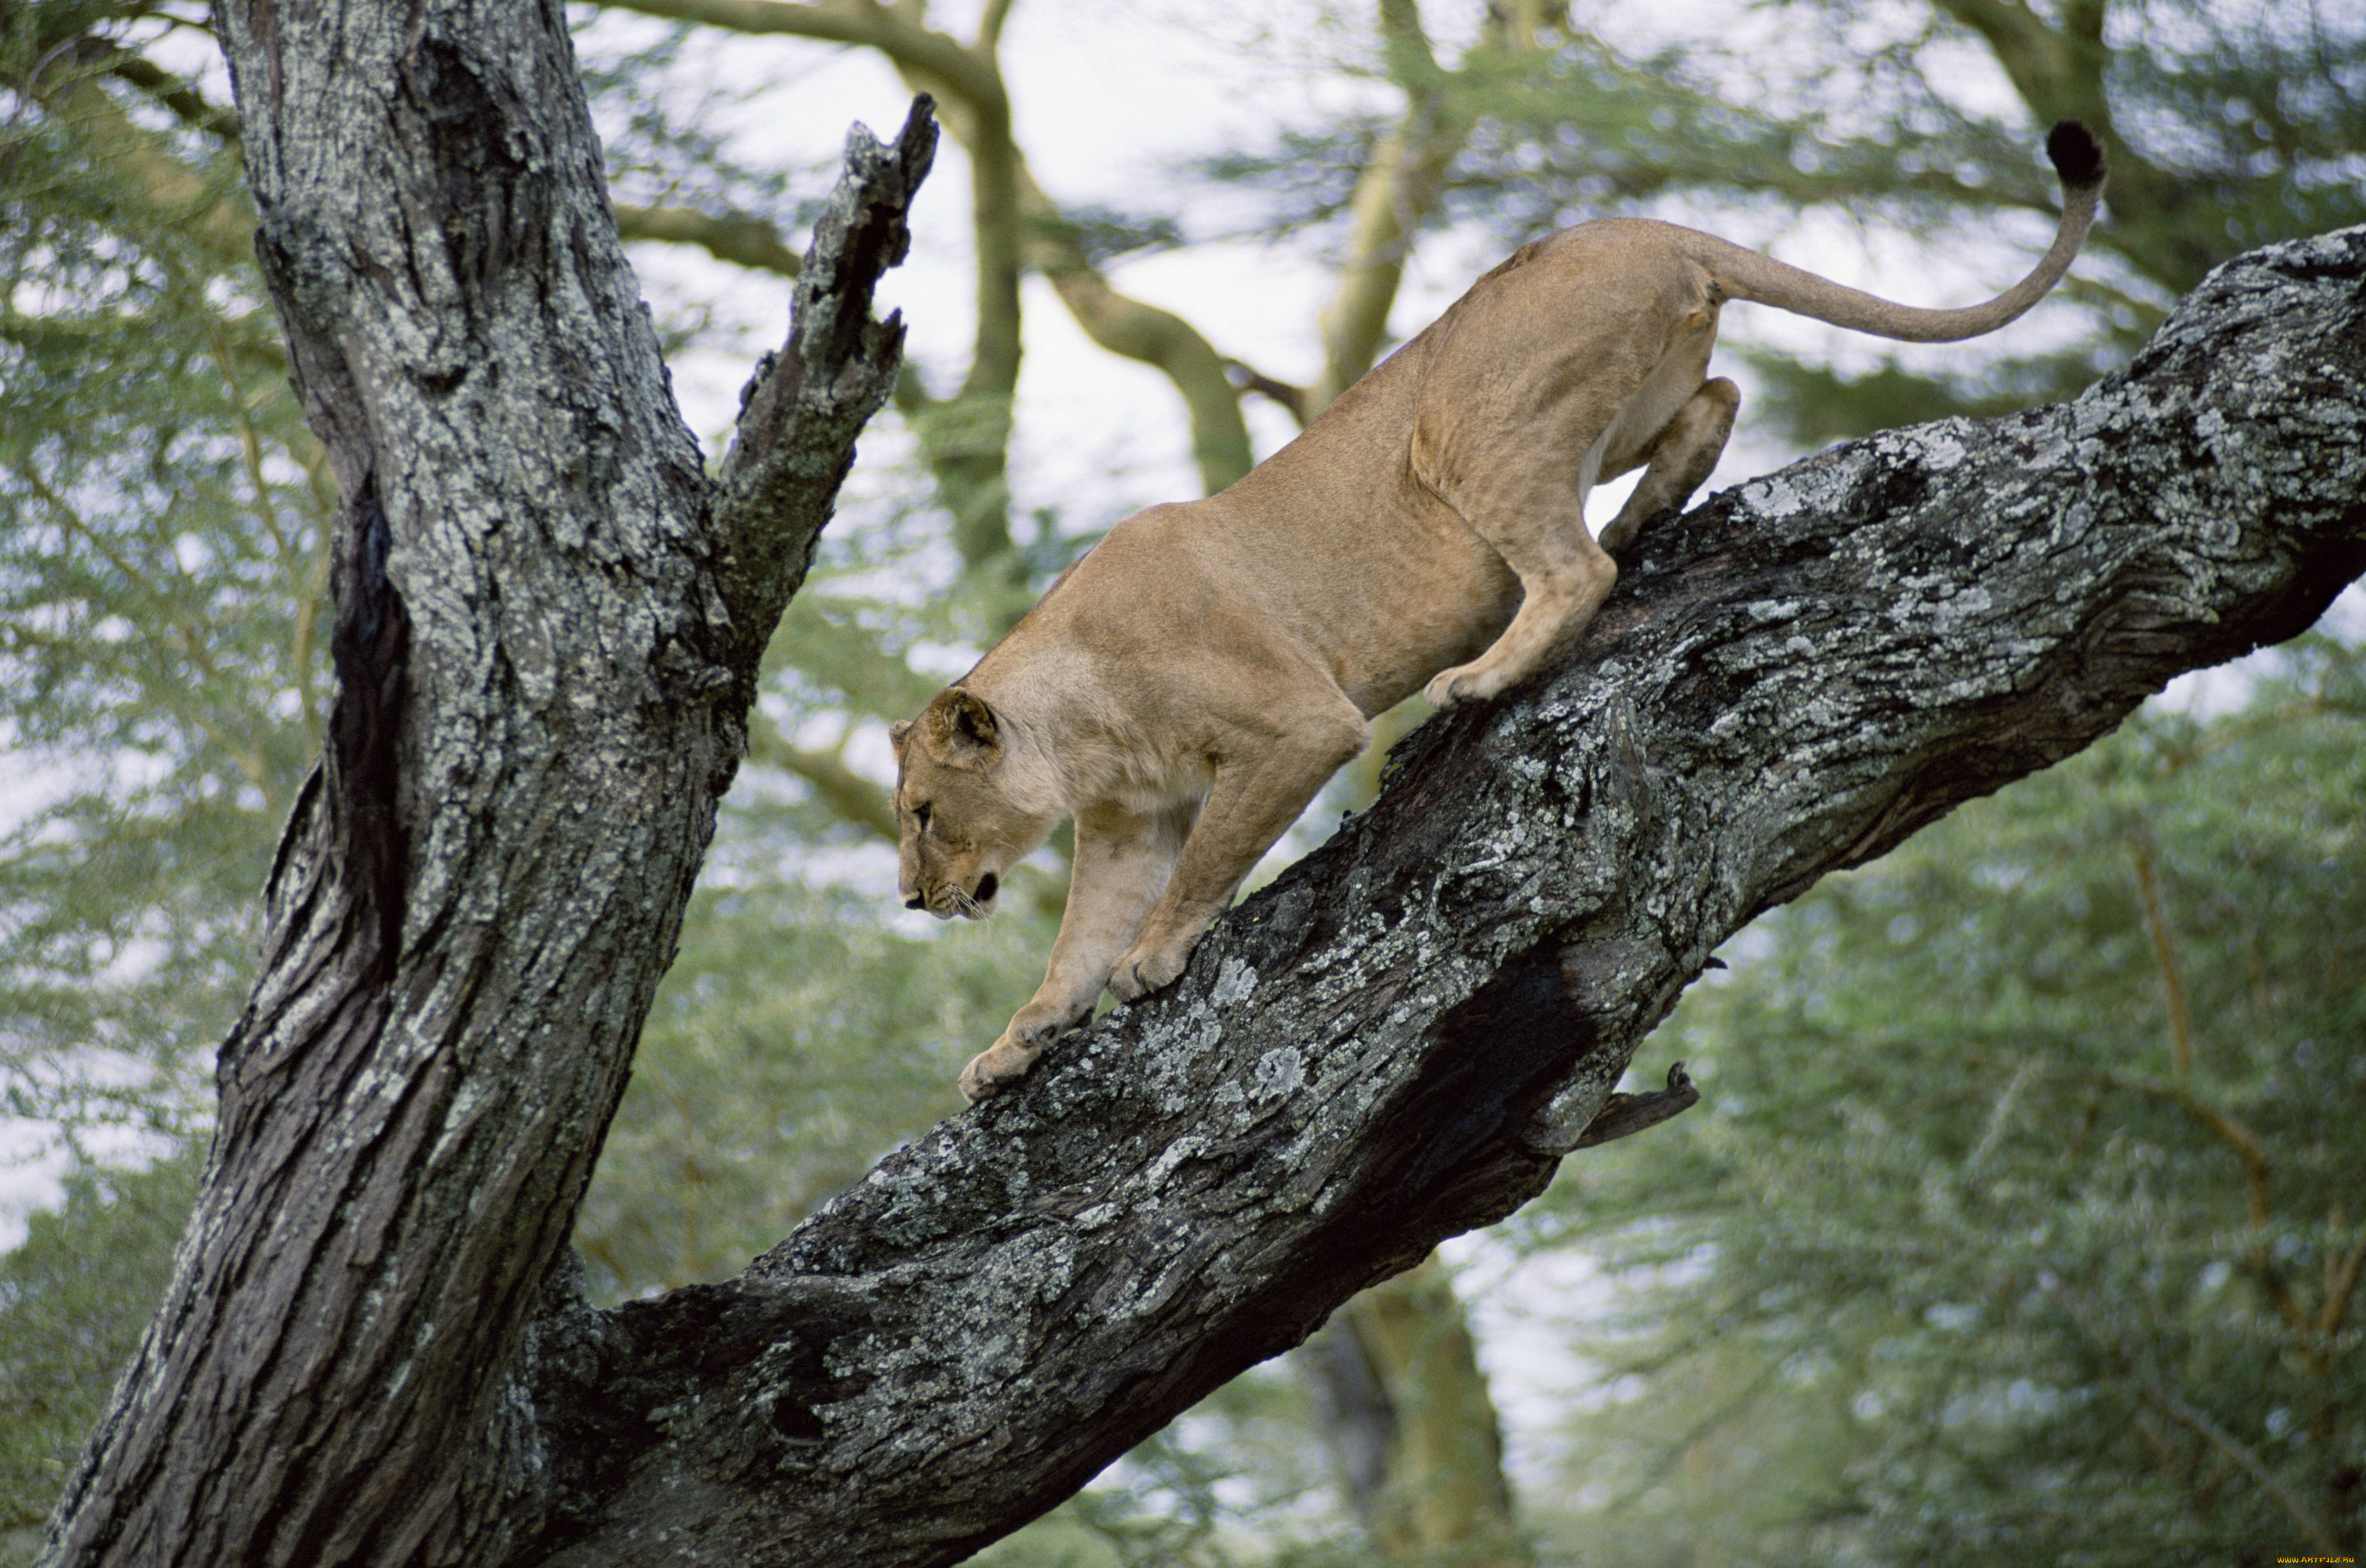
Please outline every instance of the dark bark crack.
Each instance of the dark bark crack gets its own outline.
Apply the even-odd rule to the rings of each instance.
[[[387,572],[391,532],[371,473],[344,507],[341,517],[330,657],[336,683],[327,724],[330,775],[326,797],[336,816],[334,853],[345,860],[366,908],[356,915],[375,926],[375,951],[365,962],[369,983],[384,983],[400,951],[409,842],[400,801],[399,754],[409,635],[409,615]]]

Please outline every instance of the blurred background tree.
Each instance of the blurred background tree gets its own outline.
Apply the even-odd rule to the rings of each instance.
[[[1200,14],[1157,25],[1225,39],[1264,96],[1317,106],[1209,144],[1183,127],[1160,180],[1050,193],[1021,147],[1006,2],[634,0],[578,14],[620,225],[656,279],[669,355],[753,357],[750,297],[775,321],[830,163],[783,157],[747,125],[799,115],[802,75],[853,51],[935,96],[967,162],[966,222],[923,237],[964,281],[926,309],[970,324],[962,353],[916,355],[773,647],[744,770],[578,1233],[608,1300],[727,1273],[955,1103],[951,1076],[1032,988],[1065,887],[1057,852],[1037,857],[991,924],[918,931],[885,897],[892,826],[879,732],[967,665],[1136,494],[1115,477],[1083,497],[1031,493],[1013,443],[1077,440],[1021,423],[1031,276],[1085,341],[1157,372],[1166,401],[1141,415],[1212,491],[1313,414],[1505,247],[1613,211],[1685,220],[1931,303],[1983,296],[2051,229],[2042,125],[2076,113],[2111,143],[2112,207],[2073,282],[2011,347],[1888,352],[1737,311],[1749,421],[1721,482],[1841,434],[2068,394],[2122,359],[2206,266],[2258,242],[2366,218],[2366,22],[2305,6],[2011,0],[1628,7],[1522,3]],[[1357,1301],[1287,1370],[1260,1368],[983,1561],[994,1564],[1855,1561],[2224,1561],[2263,1541],[2358,1546],[2360,1464],[2357,1335],[2366,917],[2358,901],[2358,671],[2344,644],[2320,640],[2236,712],[2203,722],[2161,711],[2096,755],[2025,784],[1760,925],[1668,1028],[1713,1104],[1644,1141],[1581,1160],[1504,1245],[1589,1250],[1615,1270],[1621,1317],[1572,1325],[1569,1370],[1603,1369],[1561,1432],[1532,1434],[1515,1489],[1471,1317],[1436,1261]],[[63,1201],[0,1266],[0,1551],[19,1555],[157,1289],[209,1101],[209,1052],[240,1002],[272,840],[318,743],[323,525],[333,502],[251,268],[237,129],[195,3],[39,0],[0,9],[0,716],[15,783],[0,867],[0,1086],[7,1112],[77,1161]],[[1248,241],[1318,302],[1284,338],[1238,324],[1246,299],[1201,288],[1185,311],[1120,287]],[[1395,714],[1290,841],[1301,851],[1374,792]],[[756,88],[727,59],[760,47],[773,72]]]
[[[1834,879],[1752,927],[1732,973],[1691,993],[1663,1031],[1703,1082],[1708,1112],[1568,1173],[1527,1226],[1532,1245],[1587,1246],[1625,1275],[1625,1310],[1586,1334],[1618,1382],[1616,1400],[1572,1423],[1571,1477],[1606,1524],[1586,1562],[1690,1564],[1706,1539],[1729,1562],[2222,1563],[2357,1550],[2366,1469],[2366,1355],[2357,1318],[2366,1223],[2366,666],[2354,645],[2311,637],[2236,711],[2207,720],[2155,709],[2090,752],[1957,813],[1869,868]]]

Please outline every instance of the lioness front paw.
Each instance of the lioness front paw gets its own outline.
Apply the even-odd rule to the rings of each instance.
[[[1012,1017],[997,1043],[1007,1043],[1023,1052],[1031,1060],[1068,1031],[1085,1021],[1092,1011],[1090,999],[1081,1005],[1064,1007],[1031,1001],[1019,1010]]]
[[[1118,960],[1108,981],[1109,991],[1121,1002],[1130,1002],[1173,984],[1185,970],[1198,937],[1196,933],[1184,941],[1155,945],[1138,943]]]
[[[1013,1043],[1008,1032],[986,1050],[971,1059],[959,1077],[959,1089],[968,1102],[974,1105],[1020,1082],[1030,1071],[1039,1053]]]

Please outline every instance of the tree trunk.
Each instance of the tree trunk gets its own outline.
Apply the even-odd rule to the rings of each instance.
[[[324,756],[288,824],[270,880],[261,976],[220,1056],[217,1139],[164,1303],[61,1503],[47,1559],[57,1562],[309,1564],[481,1560],[524,1522],[503,1496],[531,1448],[507,1384],[536,1294],[564,1247],[743,739],[758,660],[900,357],[901,327],[870,320],[871,285],[904,251],[903,210],[934,143],[923,115],[890,152],[862,137],[797,290],[796,330],[750,384],[737,446],[715,481],[673,406],[649,320],[616,237],[561,8],[233,4],[219,7],[260,217],[255,250],[284,321],[297,385],[340,480],[333,700]]]
[[[927,155],[918,127],[891,154],[865,149],[800,278],[797,331],[753,387],[736,456],[711,485],[678,418],[612,229],[558,10],[225,3],[267,272],[344,496],[332,737],[272,878],[262,979],[223,1055],[221,1132],[167,1301],[61,1508],[53,1562],[946,1564],[1045,1509],[1211,1388],[1303,1337],[1344,1299],[1534,1195],[1584,1134],[1637,1044],[1729,932],[1833,868],[1866,861],[1946,809],[2086,745],[2173,674],[2298,632],[2366,562],[2366,230],[2269,249],[2214,274],[2131,368],[2075,403],[1984,425],[1952,421],[1836,449],[1648,530],[1606,611],[1554,677],[1506,701],[1425,726],[1380,804],[1211,931],[1181,983],[1064,1043],[1025,1085],[905,1147],[736,1280],[595,1312],[562,1245],[738,748],[756,654],[797,579],[859,425],[893,374],[896,333],[868,323],[866,274],[901,251],[895,214]]]

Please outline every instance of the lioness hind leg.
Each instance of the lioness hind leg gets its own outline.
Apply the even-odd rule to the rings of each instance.
[[[1334,687],[1329,703],[1298,705],[1300,711],[1269,716],[1260,736],[1218,761],[1212,787],[1164,895],[1143,921],[1141,932],[1110,972],[1107,988],[1122,1002],[1162,989],[1180,976],[1207,924],[1228,904],[1239,885],[1339,766],[1359,752],[1369,737],[1369,728],[1357,707]]]
[[[1670,420],[1653,446],[1644,476],[1613,521],[1602,529],[1598,542],[1606,552],[1617,552],[1631,541],[1642,524],[1659,515],[1679,510],[1715,468],[1730,434],[1739,404],[1739,389],[1733,381],[1721,378],[1707,380]]]
[[[1615,584],[1617,568],[1583,530],[1581,512],[1556,526],[1509,538],[1481,528],[1517,577],[1524,595],[1518,612],[1496,640],[1474,660],[1439,671],[1425,686],[1424,694],[1439,709],[1491,699],[1529,677],[1590,621]]]

